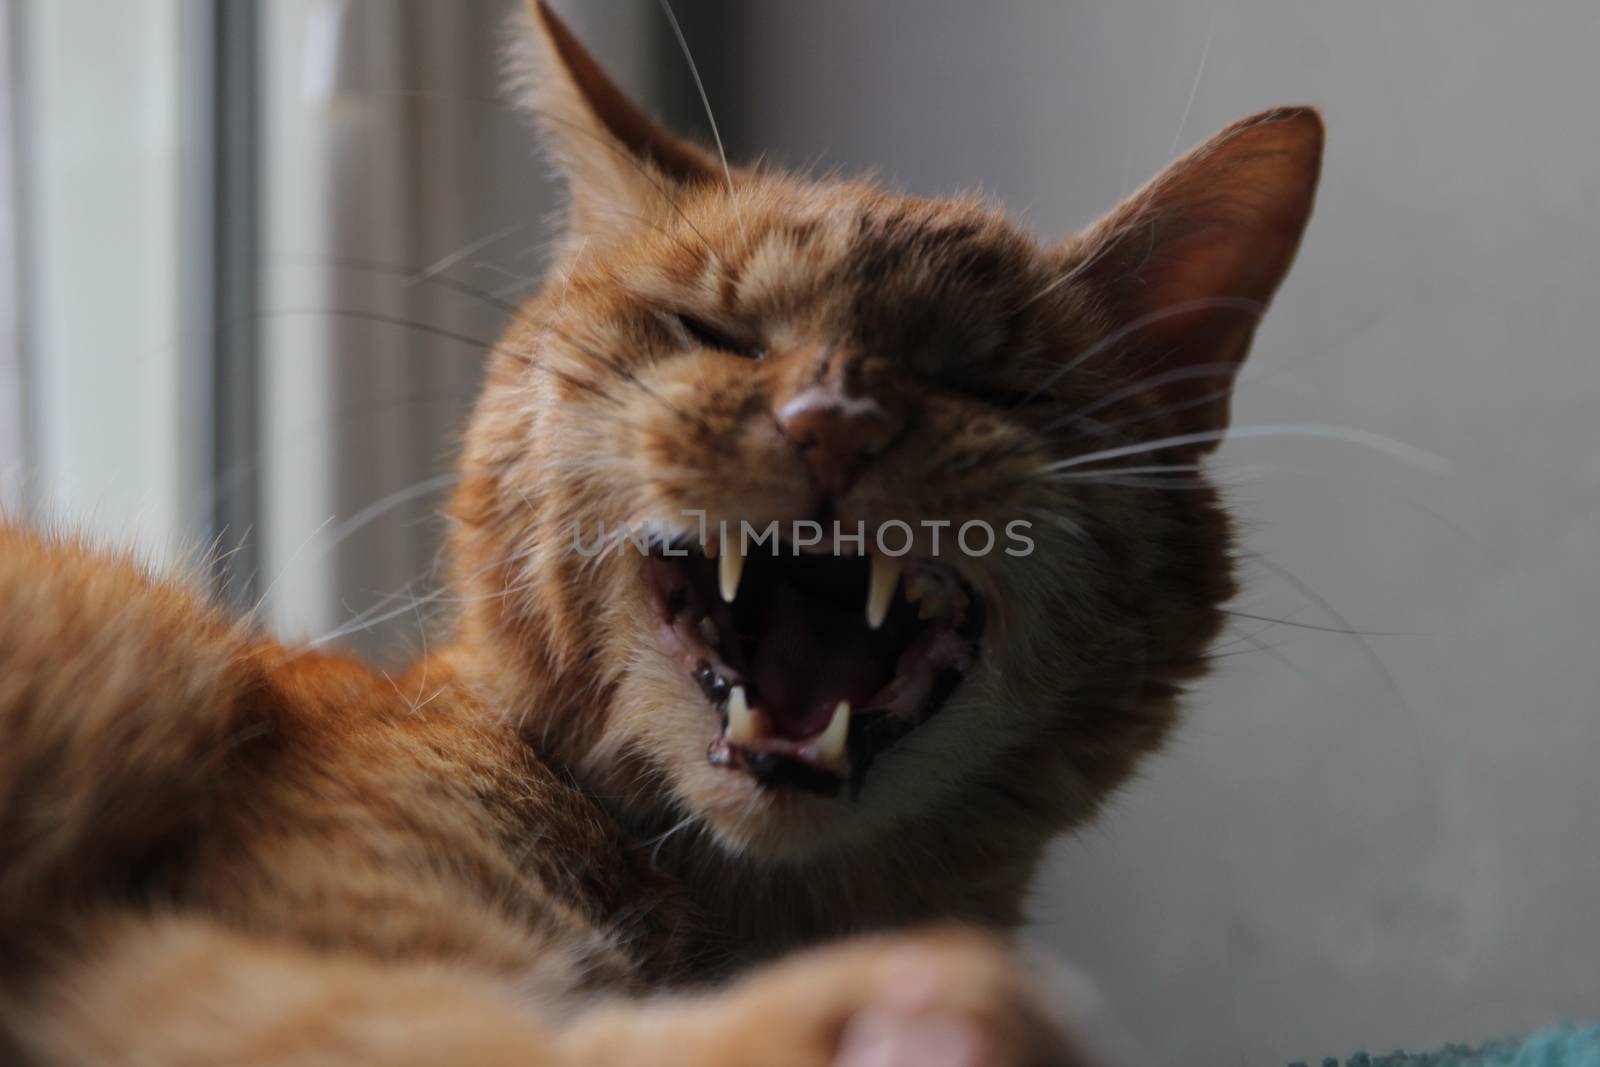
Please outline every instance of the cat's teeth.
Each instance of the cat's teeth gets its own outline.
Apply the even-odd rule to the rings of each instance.
[[[726,738],[733,743],[749,744],[758,740],[763,736],[762,723],[757,719],[759,714],[748,706],[744,686],[735,686],[730,689],[727,704],[728,721],[725,731]]]
[[[730,544],[724,546],[719,557],[719,581],[720,593],[724,602],[731,603],[735,600],[740,582],[745,561],[742,540],[736,537]]]
[[[819,759],[828,764],[839,764],[844,756],[848,735],[850,715],[850,705],[848,701],[840,701],[836,706],[828,727],[819,735],[814,743],[814,749]]]
[[[904,595],[908,601],[918,606],[918,618],[923,621],[935,618],[944,613],[946,606],[946,597],[942,583],[926,574],[917,574],[905,580]]]
[[[901,563],[896,559],[879,554],[872,554],[868,597],[866,607],[866,618],[870,629],[877,630],[886,617],[894,595],[902,568]]]
[[[703,641],[711,648],[720,648],[720,631],[714,620],[710,616],[705,616],[699,621],[697,629]]]

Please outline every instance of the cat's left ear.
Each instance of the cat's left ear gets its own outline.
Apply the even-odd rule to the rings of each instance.
[[[1315,109],[1301,107],[1271,110],[1233,124],[1171,166],[1065,248],[1062,269],[1084,280],[1127,343],[1113,347],[1117,361],[1110,371],[1129,380],[1148,381],[1180,433],[1213,434],[1227,427],[1233,377],[1246,355],[1256,326],[1293,260],[1312,207],[1322,157],[1323,123]],[[1198,442],[1193,451],[1209,451],[1218,441],[1214,438]]]
[[[622,93],[574,34],[543,0],[529,0],[531,25],[512,58],[514,87],[519,103],[534,115],[568,184],[574,235],[583,237],[624,230],[655,213],[666,210],[683,186],[718,180],[720,174],[707,152],[664,129]]]

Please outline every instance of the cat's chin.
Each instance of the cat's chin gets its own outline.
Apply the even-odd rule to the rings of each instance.
[[[664,805],[662,792],[635,787],[641,806],[634,811],[653,848],[663,833],[673,833],[667,848],[679,847],[696,856],[708,843],[714,852],[763,864],[806,865],[822,859],[895,848],[893,835],[941,810],[948,798],[981,775],[1018,736],[1019,724],[987,713],[995,695],[993,665],[977,668],[940,710],[903,741],[883,750],[858,793],[846,785],[834,790],[812,791],[787,782],[764,781],[748,770],[716,764],[705,757],[705,727],[684,728],[684,718],[674,713],[675,726],[656,733],[648,745],[656,775],[669,784]],[[707,715],[705,707],[682,704],[682,682],[671,686],[679,695],[672,711]],[[608,785],[626,785],[630,780],[610,779]],[[711,730],[717,729],[717,716],[710,714]]]
[[[686,545],[659,547],[644,566],[658,645],[688,673],[705,700],[707,763],[720,774],[745,777],[770,794],[805,793],[826,797],[858,795],[876,759],[940,710],[977,660],[985,615],[983,601],[951,568],[930,560],[801,551],[776,540],[771,545],[720,552]]]

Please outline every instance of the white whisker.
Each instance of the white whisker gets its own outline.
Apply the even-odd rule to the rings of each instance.
[[[656,866],[661,849],[669,838],[695,823],[701,817],[696,813],[692,813],[660,835],[652,842],[646,842],[653,845],[650,862],[653,869]]]
[[[1208,22],[1206,35],[1192,85],[1172,143],[1167,153],[1169,157],[1176,155],[1182,143],[1183,132],[1197,97],[1207,63],[1213,40],[1217,17],[1217,8],[1213,7]]]
[[[1197,310],[1230,309],[1262,314],[1267,306],[1260,301],[1241,298],[1200,298],[1171,305],[1135,318],[1088,347],[1054,371],[1028,393],[1018,406],[1026,405],[1041,394],[1062,377],[1138,330],[1162,319]]]
[[[531,223],[527,220],[520,220],[483,236],[442,257],[423,269],[415,273],[409,280],[408,284],[418,284],[426,282],[480,251],[528,227]]]
[[[324,553],[331,551],[351,536],[380,517],[408,502],[455,483],[459,476],[454,472],[423,480],[388,494],[362,509],[333,529]]]
[[[296,560],[302,551],[330,525],[336,517],[331,515],[298,545],[285,562],[278,575],[271,581],[258,599],[250,614],[255,615],[264,607],[273,591],[279,582]]]
[[[1037,473],[1052,474],[1095,462],[1143,454],[1163,449],[1211,443],[1227,439],[1290,437],[1336,440],[1365,447],[1424,469],[1442,473],[1449,471],[1449,465],[1443,458],[1400,441],[1369,431],[1337,426],[1306,423],[1283,423],[1241,427],[1233,429],[1187,433],[1087,453],[1045,465]]]
[[[728,188],[730,200],[735,210],[735,216],[739,221],[742,234],[744,229],[743,221],[737,200],[736,191],[724,146],[702,79],[678,20],[668,0],[660,0],[660,4],[670,24],[693,78],[711,129]]]

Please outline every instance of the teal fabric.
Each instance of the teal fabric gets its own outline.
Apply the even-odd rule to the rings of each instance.
[[[1343,1061],[1331,1058],[1321,1061],[1321,1067],[1600,1067],[1600,1025],[1562,1024],[1541,1030],[1520,1039],[1498,1042],[1476,1049],[1454,1046],[1423,1054],[1395,1053],[1375,1056],[1360,1052]],[[1303,1061],[1290,1067],[1308,1067]]]

